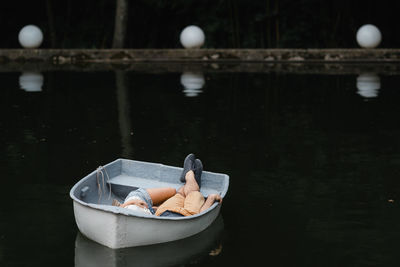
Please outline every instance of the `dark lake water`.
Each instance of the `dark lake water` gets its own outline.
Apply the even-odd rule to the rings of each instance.
[[[252,264],[267,266],[399,266],[400,237],[400,75],[357,73],[344,75],[295,73],[248,73],[244,72],[206,72],[202,74],[160,73],[144,73],[137,71],[105,71],[101,72],[51,71],[40,73],[0,72],[1,87],[0,126],[1,177],[0,212],[0,266],[182,266],[242,266]],[[230,187],[222,208],[222,217],[206,232],[189,239],[162,245],[113,251],[90,241],[80,235],[75,223],[69,191],[73,184],[99,166],[121,157],[180,166],[185,156],[192,151],[203,161],[205,170],[230,174]]]

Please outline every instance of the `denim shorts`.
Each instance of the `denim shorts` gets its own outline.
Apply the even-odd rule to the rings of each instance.
[[[147,205],[152,214],[156,213],[155,212],[153,208],[152,209],[153,204],[152,200],[150,196],[146,190],[142,188],[137,188],[139,189],[134,190],[129,193],[125,199],[126,202],[129,198],[130,198],[134,196],[138,197],[145,202],[146,202]]]
[[[174,212],[168,210],[164,212],[159,216],[162,217],[184,217],[184,215]]]

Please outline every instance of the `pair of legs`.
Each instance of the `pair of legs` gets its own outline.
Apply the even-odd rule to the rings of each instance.
[[[146,189],[153,201],[154,205],[158,205],[162,203],[175,195],[175,192],[180,195],[185,198],[194,192],[199,192],[200,188],[195,178],[194,172],[191,170],[186,173],[185,178],[186,182],[184,186],[180,187],[177,192],[176,192],[174,188],[160,188]],[[210,194],[205,201],[201,206],[199,212],[200,213],[206,210],[212,206],[215,201],[222,203],[222,199],[220,195],[216,194]]]
[[[186,183],[176,191],[176,189],[171,187],[157,188],[150,188],[146,189],[146,190],[150,197],[155,207],[159,206],[161,204],[168,199],[172,197],[177,193],[185,197],[192,191],[199,191],[199,186],[196,181],[194,175],[194,171],[190,171],[185,174]],[[127,201],[120,205],[120,207],[125,207],[129,205],[137,205],[141,207],[149,208],[145,202],[137,200],[133,200],[131,201]]]
[[[154,205],[157,206],[161,204],[166,200],[170,198],[176,194],[177,193],[185,197],[190,193],[194,191],[199,191],[200,188],[195,179],[194,172],[190,171],[186,173],[185,177],[186,183],[176,191],[175,188],[170,187],[160,188],[150,188],[146,189],[152,200]]]
[[[193,192],[199,192],[199,186],[196,181],[194,172],[191,170],[186,173],[185,178],[186,183],[176,191],[175,188],[168,187],[164,188],[150,188],[146,189],[146,190],[150,197],[153,203],[153,209],[156,209],[158,205],[162,204],[162,203],[178,194],[185,198]],[[211,207],[215,201],[223,202],[220,196],[216,194],[210,194],[205,202],[201,206],[199,212],[201,212]],[[125,207],[131,205],[136,205],[143,208],[149,208],[145,202],[137,199],[133,199],[122,204],[120,207]]]
[[[158,205],[162,203],[176,194],[176,193],[185,198],[192,192],[199,192],[201,180],[201,176],[203,169],[202,163],[200,159],[196,159],[195,155],[192,153],[187,155],[184,161],[182,174],[180,178],[180,181],[186,184],[177,190],[179,191],[176,192],[174,188],[162,188],[146,189],[152,200],[154,205]]]

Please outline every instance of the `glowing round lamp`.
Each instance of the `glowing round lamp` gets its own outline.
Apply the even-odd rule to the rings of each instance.
[[[202,92],[202,90],[201,90],[205,83],[205,81],[204,77],[202,73],[198,73],[186,72],[181,75],[181,82],[182,86],[186,89],[183,90],[184,94],[188,97],[194,97],[198,95],[198,94]]]
[[[25,72],[21,74],[19,78],[19,82],[20,88],[27,92],[38,92],[42,91],[42,88],[44,80],[43,76],[41,73],[33,72]]]
[[[371,24],[366,24],[359,28],[358,32],[357,30],[356,38],[359,45],[364,48],[374,48],[378,46],[380,44],[382,37],[380,30],[375,26]]]
[[[42,44],[43,38],[43,34],[39,27],[38,27],[34,25],[27,25],[20,30],[18,37],[19,42],[22,47],[27,48],[37,48]]]
[[[358,89],[358,94],[365,98],[374,98],[378,96],[378,92],[381,87],[380,77],[375,74],[371,73],[365,73],[358,76],[356,85]]]
[[[205,36],[203,30],[197,26],[191,25],[192,26],[188,26],[181,32],[180,37],[180,41],[183,47],[188,48],[199,48],[204,44],[205,40]]]

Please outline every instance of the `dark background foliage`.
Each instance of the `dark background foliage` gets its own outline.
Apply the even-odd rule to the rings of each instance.
[[[125,47],[130,48],[179,48],[179,34],[186,25],[199,25],[206,33],[206,48],[333,48],[347,48],[358,47],[355,38],[356,30],[364,24],[371,23],[379,27],[383,36],[381,47],[391,48],[400,46],[400,38],[398,38],[398,12],[400,5],[397,1],[376,1],[372,0],[358,1],[286,0],[201,0],[186,0],[162,1],[156,0],[137,0],[129,2],[127,35]],[[96,0],[75,1],[71,0],[55,1],[47,0],[27,1],[16,0],[12,1],[2,1],[0,12],[0,27],[2,34],[0,48],[20,48],[17,38],[19,30],[26,24],[35,24],[43,30],[45,38],[42,48],[110,48],[113,36],[115,11],[115,1],[107,0]]]

